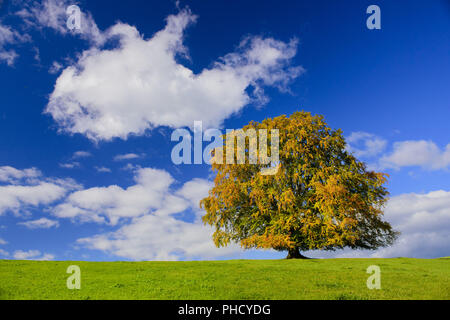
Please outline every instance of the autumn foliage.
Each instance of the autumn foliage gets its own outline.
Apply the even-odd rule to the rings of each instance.
[[[225,246],[232,242],[239,242],[242,247],[269,249],[288,251],[288,258],[301,258],[300,251],[319,249],[330,250],[347,247],[369,249],[374,249],[392,244],[397,235],[388,222],[382,220],[383,214],[383,207],[387,199],[388,191],[384,186],[388,175],[368,170],[365,165],[346,150],[346,143],[341,130],[333,130],[327,126],[322,116],[303,112],[297,112],[288,117],[283,115],[272,119],[266,119],[260,123],[252,122],[243,128],[244,132],[249,129],[279,129],[279,157],[278,170],[275,175],[264,175],[260,172],[271,164],[225,164],[211,164],[216,174],[214,185],[207,196],[199,203],[207,212],[202,218],[204,223],[215,227],[213,239],[217,246]]]

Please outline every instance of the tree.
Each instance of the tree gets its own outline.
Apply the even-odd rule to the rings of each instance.
[[[382,220],[384,204],[387,200],[388,192],[384,185],[387,180],[387,174],[370,171],[363,162],[359,161],[346,148],[346,143],[341,130],[333,130],[326,125],[323,116],[303,112],[296,112],[289,117],[284,115],[258,123],[253,121],[243,128],[244,132],[250,129],[279,129],[279,157],[278,170],[275,175],[263,175],[262,170],[271,164],[239,164],[213,163],[212,168],[216,173],[214,184],[207,197],[201,200],[200,205],[207,212],[202,218],[204,223],[214,227],[213,240],[218,247],[227,245],[231,242],[238,242],[245,249],[253,248],[272,249],[288,252],[287,258],[304,258],[300,251],[320,249],[331,250],[347,247],[353,248],[374,249],[390,245],[394,242],[398,235],[388,222]],[[224,144],[221,151],[225,156],[227,144]],[[247,140],[245,150],[248,155],[249,145]],[[221,155],[215,148],[213,156]]]

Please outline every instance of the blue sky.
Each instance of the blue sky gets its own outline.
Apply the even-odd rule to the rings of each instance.
[[[450,116],[450,4],[445,1],[181,1],[25,1],[2,1],[0,12],[0,258],[74,260],[175,260],[241,258],[278,258],[285,254],[268,251],[241,251],[237,246],[215,249],[210,238],[210,230],[198,221],[202,213],[196,205],[211,185],[212,174],[208,165],[174,165],[170,155],[175,143],[169,138],[175,128],[191,127],[195,120],[203,121],[205,127],[238,128],[249,122],[301,110],[324,115],[330,126],[343,129],[351,151],[373,168],[390,174],[388,188],[392,195],[386,209],[386,219],[403,233],[396,245],[373,252],[343,250],[331,253],[311,252],[311,256],[323,257],[380,256],[435,257],[449,255],[450,232],[450,148],[448,120]],[[68,31],[66,8],[74,3],[81,9],[81,32]],[[366,8],[373,3],[381,8],[381,30],[368,30]]]

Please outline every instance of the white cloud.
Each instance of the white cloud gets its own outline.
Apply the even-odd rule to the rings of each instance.
[[[362,157],[371,157],[376,156],[383,152],[387,145],[387,141],[373,134],[365,132],[352,132],[350,136],[346,138],[347,144],[347,150],[354,153],[357,158]]]
[[[84,12],[81,8],[81,30],[72,31],[68,29],[67,24],[68,15],[67,14],[67,8],[71,5],[76,4],[76,1],[66,0],[44,0],[42,1],[25,1],[21,3],[21,9],[15,14],[23,19],[24,23],[29,27],[33,27],[38,29],[49,28],[54,30],[62,35],[71,34],[77,35],[86,40],[87,40],[96,45],[103,43],[104,39],[102,32],[98,28],[90,13],[88,12]]]
[[[386,210],[386,217],[391,219],[401,230],[409,233],[422,232],[442,232],[450,230],[450,191],[439,190],[423,194],[410,193],[396,196],[389,200]]]
[[[75,151],[72,157],[75,158],[83,158],[92,156],[93,155],[89,152],[85,151],[77,151],[76,153]]]
[[[51,74],[55,74],[59,72],[63,67],[63,65],[56,61],[54,61],[49,69],[48,73],[49,72]]]
[[[69,163],[60,163],[59,165],[61,168],[72,169],[80,166],[80,163],[78,162],[73,162]]]
[[[44,261],[48,261],[53,260],[55,259],[55,255],[47,253],[44,254],[40,257],[34,260]]]
[[[262,85],[275,86],[284,90],[289,81],[297,77],[302,71],[301,67],[289,67],[291,60],[296,54],[297,41],[286,43],[269,38],[253,37],[246,38],[234,52],[219,58],[212,68],[204,70],[197,75],[177,61],[177,56],[187,54],[187,50],[183,45],[183,33],[187,26],[197,19],[187,8],[177,14],[168,17],[166,27],[149,39],[144,39],[135,27],[118,22],[104,33],[105,39],[118,39],[119,45],[116,49],[101,50],[97,46],[83,52],[75,65],[67,67],[58,78],[46,109],[64,132],[83,134],[93,140],[110,140],[116,137],[125,139],[130,135],[142,135],[146,130],[159,126],[181,127],[193,125],[194,120],[203,120],[205,127],[220,126],[223,120],[240,110],[252,100],[246,91],[251,85],[254,89],[254,98],[264,101]]]
[[[121,170],[132,171],[134,171],[142,167],[138,165],[134,165],[130,163],[127,163],[126,165],[121,168]]]
[[[0,167],[0,181],[8,183],[0,186],[0,215],[7,211],[11,211],[15,213],[26,212],[27,208],[42,205],[47,205],[65,196],[66,193],[80,187],[71,179],[51,179],[41,177],[41,173],[34,168],[19,170],[8,166]]]
[[[204,226],[200,221],[192,222],[185,222],[170,216],[151,215],[147,215],[142,217],[135,219],[129,224],[114,232],[102,234],[92,237],[79,239],[78,243],[82,244],[91,249],[95,249],[105,251],[118,256],[135,260],[177,260],[181,258],[187,259],[200,258],[211,258],[219,256],[224,256],[241,251],[238,247],[234,245],[224,248],[216,248],[213,243],[212,238],[212,228]]]
[[[16,251],[15,251],[13,256],[14,256],[15,259],[26,259],[38,256],[39,254],[40,256],[40,251],[38,250],[32,250],[26,251],[18,250]]]
[[[69,218],[84,222],[90,221],[115,225],[122,221],[121,227],[113,232],[108,232],[77,240],[77,242],[91,249],[101,250],[118,256],[135,260],[176,260],[182,258],[200,258],[222,256],[240,251],[236,246],[218,249],[214,245],[212,239],[212,228],[203,225],[200,218],[199,202],[208,192],[212,182],[201,179],[195,179],[187,182],[176,191],[171,188],[175,181],[166,171],[148,168],[138,168],[135,173],[135,184],[125,189],[118,186],[99,187],[78,191],[70,194],[64,202],[54,208],[53,214],[60,218]]]
[[[164,203],[170,201],[174,207],[186,209],[185,200],[174,196],[167,197],[167,192],[170,185],[174,182],[172,178],[166,171],[148,168],[141,168],[136,171],[134,179],[136,184],[124,189],[116,185],[112,185],[107,187],[96,187],[74,192],[68,196],[63,203],[55,207],[53,211],[54,215],[61,218],[74,218],[84,221],[107,222],[113,225],[117,224],[121,218],[131,218],[141,216],[157,209],[162,209]]]
[[[57,227],[59,226],[59,222],[55,220],[51,220],[46,218],[40,218],[40,219],[23,222],[18,223],[18,224],[23,225],[28,228],[31,229],[47,229],[53,227]]]
[[[7,65],[12,66],[14,62],[18,55],[15,50],[11,49],[7,49],[6,46],[19,43],[26,42],[30,40],[29,36],[25,35],[21,35],[18,31],[12,29],[11,27],[0,24],[0,63],[4,61]]]
[[[439,147],[434,142],[423,140],[411,140],[407,141],[403,141],[394,143],[393,150],[390,154],[386,155],[380,159],[380,163],[383,167],[392,168],[396,168],[411,166],[419,166],[425,169],[431,170],[446,169],[450,164],[450,144],[447,145],[445,149],[441,151]]]
[[[450,241],[450,191],[440,190],[422,194],[412,193],[395,196],[388,201],[385,211],[384,219],[389,222],[397,230],[401,232],[399,239],[394,245],[374,251],[358,250],[352,250],[348,249],[327,254],[319,251],[312,253],[311,256],[331,257],[382,257],[386,258],[395,257],[431,258],[441,257],[450,255],[450,249],[449,245]]]
[[[38,250],[30,250],[26,251],[20,250],[16,250],[13,254],[13,258],[19,260],[53,260],[55,256],[47,253],[43,254]]]
[[[20,10],[16,11],[15,15],[21,18],[23,23],[19,28],[28,32],[30,28],[35,28],[41,30],[45,28],[49,28],[63,35],[72,34],[89,41],[92,45],[97,46],[103,44],[105,40],[103,33],[98,28],[90,13],[81,10],[81,29],[74,31],[68,30],[67,23],[68,16],[66,10],[71,5],[76,4],[76,2],[68,0],[18,1],[13,1],[14,9],[20,6]],[[9,47],[22,43],[32,41],[30,35],[25,33],[23,34],[9,26],[3,25],[0,20],[0,63],[4,61],[7,65],[12,66],[18,56],[17,52]],[[63,67],[55,61],[49,71],[51,73],[56,73]],[[40,61],[39,48],[34,47],[36,61]]]
[[[65,163],[61,163],[58,165],[62,168],[71,169],[76,168],[81,166],[80,162],[76,161],[72,161]],[[89,152],[85,151],[77,151],[75,152],[74,152],[71,158],[73,159],[77,159],[90,157],[93,155]]]
[[[178,190],[176,194],[181,196],[186,199],[190,201],[191,207],[198,209],[200,200],[207,196],[209,191],[213,186],[213,182],[203,179],[196,178],[187,182]]]
[[[423,194],[412,193],[396,196],[389,200],[386,210],[385,218],[402,233],[397,244],[391,247],[380,249],[373,256],[388,257],[400,256],[430,258],[448,256],[450,253],[449,243],[450,243],[450,213],[450,191],[439,190]]]
[[[358,158],[362,158],[373,159],[373,163],[368,164],[370,168],[376,170],[383,170],[387,168],[396,169],[403,167],[408,167],[417,166],[427,170],[434,170],[447,169],[450,164],[450,143],[442,151],[433,141],[427,140],[410,140],[394,142],[392,150],[388,153],[381,154],[385,151],[387,144],[386,140],[370,133],[364,132],[353,132],[350,136],[346,138],[347,144],[347,150],[351,152]]]
[[[9,255],[9,252],[6,251],[2,249],[0,249],[0,255],[6,257],[10,256]]]
[[[112,170],[106,167],[100,167],[96,166],[95,169],[99,172],[108,173],[112,172],[110,171]]]
[[[124,154],[116,155],[113,160],[115,161],[119,161],[135,159],[140,158],[140,155],[133,153],[127,153],[129,154]]]
[[[5,50],[2,48],[0,48],[0,62],[3,61],[9,66],[11,66],[13,65],[15,60],[18,56],[15,50]]]
[[[67,190],[61,186],[52,183],[42,182],[35,185],[23,186],[14,185],[0,186],[0,214],[8,210],[16,212],[20,209],[26,209],[27,206],[37,206],[43,204],[48,204],[64,196]]]
[[[0,245],[4,245],[7,244],[7,241],[3,240],[5,239],[0,238]]]
[[[82,39],[89,41],[94,46],[102,45],[106,39],[104,34],[98,28],[90,13],[81,10],[81,30],[70,31],[67,25],[68,14],[66,10],[71,5],[76,4],[76,1],[66,0],[21,1],[17,0],[13,2],[13,11],[17,7],[21,8],[13,14],[21,18],[23,22],[19,27],[21,31],[29,32],[30,28],[35,28],[42,31],[45,28],[49,28],[63,35],[70,34],[78,36]],[[3,25],[0,20],[0,63],[4,62],[11,67],[19,55],[11,46],[26,42],[31,42],[32,40],[29,34],[20,32],[6,25]],[[48,72],[53,73],[57,73],[63,66],[55,61]],[[39,48],[34,46],[35,58],[39,63],[40,59]]]
[[[33,51],[35,52],[34,58],[39,65],[40,65],[41,61],[40,55],[40,51],[38,47],[33,47]]]
[[[36,168],[32,168],[20,170],[12,167],[10,166],[1,166],[0,169],[0,182],[9,182],[11,183],[20,181],[18,180],[27,179],[34,179],[40,177],[42,173],[37,169]]]
[[[67,15],[66,14],[66,9],[68,6],[67,1],[61,0],[45,0],[41,1],[25,2],[21,3],[22,9],[15,14],[22,18],[27,25],[42,28],[44,27],[51,28],[59,32],[64,34],[69,31],[66,26]]]

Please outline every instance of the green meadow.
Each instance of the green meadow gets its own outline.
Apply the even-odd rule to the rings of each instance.
[[[321,259],[299,260],[238,260],[216,261],[164,262],[92,262],[70,261],[34,261],[0,260],[0,299],[190,299],[331,299],[336,300],[359,299],[450,299],[450,257],[445,258],[429,259],[394,258],[390,259]],[[78,265],[81,270],[81,289],[68,290],[66,283],[69,276],[66,272],[68,265]],[[366,270],[369,265],[378,265],[381,270],[381,289],[367,289],[366,282],[369,275]]]

